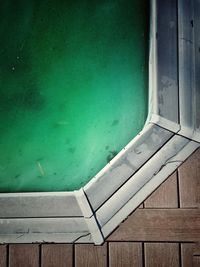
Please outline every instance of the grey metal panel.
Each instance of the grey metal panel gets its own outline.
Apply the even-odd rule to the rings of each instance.
[[[173,157],[161,168],[155,173],[153,175],[151,179],[131,198],[128,201],[102,228],[102,232],[106,238],[119,224],[121,222],[138,206],[163,182],[187,157],[199,147],[199,144],[195,142],[191,141],[192,142],[187,142],[187,144]],[[160,156],[162,156],[162,152],[160,150]],[[148,167],[151,168],[151,166]]]
[[[23,218],[19,219],[0,219],[0,243],[4,243],[8,241],[14,242],[23,242],[27,239],[29,243],[39,241],[42,239],[44,241],[48,241],[55,242],[55,237],[59,242],[64,241],[63,237],[67,238],[64,242],[75,241],[83,236],[89,235],[89,230],[86,223],[84,218],[26,218],[26,219]]]
[[[21,235],[19,238],[19,234],[7,235],[1,235],[0,238],[0,244],[20,243],[94,243],[94,242],[90,234],[91,233],[82,233],[78,232],[74,233],[66,232],[67,233],[55,234],[57,233],[45,234],[46,233],[38,234],[27,234]]]
[[[195,47],[195,83],[196,101],[196,128],[200,134],[200,0],[196,0],[195,2],[194,0],[194,29]]]
[[[82,212],[80,208],[74,193],[72,192],[57,192],[53,193],[0,193],[0,218],[8,217],[12,218],[17,217],[53,217],[66,216],[70,217],[75,216],[83,216]]]
[[[150,121],[152,113],[157,113],[157,106],[155,102],[156,101],[156,97],[155,92],[153,95],[153,90],[155,90],[156,86],[156,61],[157,63],[156,56],[156,0],[152,0],[151,2],[150,9],[150,20],[149,47],[149,74],[148,72],[149,83],[148,88],[149,86],[148,99],[148,114],[146,122],[146,125]]]
[[[96,245],[97,244],[102,244],[104,240],[104,236],[102,235],[101,228],[100,228],[92,209],[90,203],[89,203],[87,198],[83,189],[79,189],[81,190],[75,191],[76,197],[80,207],[81,208],[84,215],[85,221],[87,224],[91,234],[92,238]]]
[[[167,141],[173,134],[170,132],[156,125],[148,124],[141,133],[120,152],[103,170],[84,187],[85,192],[93,209],[97,210],[102,203],[107,199],[131,176]]]
[[[12,234],[19,233],[17,234],[30,233],[62,233],[71,232],[69,233],[78,232],[87,232],[88,228],[84,218],[29,218],[11,219],[3,218],[5,219],[0,219],[0,235],[7,233],[8,234]]]
[[[193,132],[195,125],[195,101],[194,96],[195,98],[194,75],[194,19],[193,0],[178,0],[178,18],[179,32],[178,36],[179,44],[179,77],[180,99],[180,121],[182,130],[182,134],[186,135],[190,135],[190,132]]]
[[[178,107],[178,82],[177,41],[177,8],[175,0],[156,0],[156,26],[157,32],[155,33],[157,53],[156,56],[156,60],[154,68],[154,72],[157,76],[157,83],[156,88],[153,88],[154,92],[156,98],[154,102],[154,107],[152,112],[174,122],[178,123],[179,121],[178,114],[179,116]]]
[[[96,215],[98,221],[101,226],[105,225],[124,205],[148,183],[158,172],[170,162],[173,161],[173,157],[181,150],[185,147],[189,140],[183,137],[175,136],[167,142],[160,150],[158,153],[157,153],[130,179],[112,196],[108,199],[106,203],[97,210]]]

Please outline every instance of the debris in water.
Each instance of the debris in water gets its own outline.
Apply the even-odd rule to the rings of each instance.
[[[43,176],[45,176],[45,173],[43,168],[40,162],[38,161],[37,160],[37,164],[40,174]]]

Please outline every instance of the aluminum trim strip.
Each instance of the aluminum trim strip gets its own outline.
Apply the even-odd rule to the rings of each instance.
[[[149,66],[150,70],[150,74],[154,76],[150,80],[151,84],[150,85],[150,99],[152,99],[153,103],[151,103],[152,108],[151,109],[152,114],[156,114],[172,122],[179,123],[178,91],[178,72],[177,49],[177,10],[176,1],[172,0],[159,0],[155,1],[152,1],[152,22],[153,28],[151,34],[151,42],[152,42],[150,54],[151,56],[151,60]]]
[[[196,123],[195,128],[197,133],[200,134],[200,74],[199,76],[200,72],[200,37],[200,1],[198,0],[199,1],[194,1],[194,36],[195,54],[195,88],[196,96],[195,94],[196,100],[196,106],[195,104],[196,112]]]
[[[75,194],[80,207],[84,215],[85,221],[86,222],[89,229],[94,243],[97,244],[102,244],[104,241],[104,236],[103,236],[97,220],[96,221],[96,217],[93,212],[83,189],[79,189],[81,190],[75,191]]]
[[[147,124],[144,128],[142,132],[125,147],[104,169],[83,188],[92,207],[95,211],[125,182],[159,149],[166,142],[174,135],[170,132],[156,125],[152,124]]]
[[[112,218],[120,209],[122,207],[136,194],[140,191],[143,187],[147,183],[166,165],[171,162],[171,158],[175,156],[180,150],[182,150],[189,141],[188,139],[179,136],[175,136],[167,142],[143,167],[133,176],[104,204],[101,208],[97,210],[96,215],[100,225],[102,226],[108,222],[108,220]]]
[[[150,181],[144,185],[141,190],[138,191],[123,207],[102,227],[102,231],[105,237],[107,237],[125,218],[144,201],[161,183],[165,181],[168,176],[174,171],[175,171],[180,164],[185,160],[186,160],[188,156],[196,150],[199,146],[199,144],[195,142],[191,141],[186,143],[188,144],[172,158],[171,159],[160,171],[153,175],[152,179],[148,180]],[[159,154],[160,154],[161,157],[161,151]]]
[[[166,129],[175,133],[178,133],[179,132],[181,128],[180,124],[178,124],[165,118],[160,116],[156,114],[152,114],[151,117],[151,118],[150,122],[155,124]]]
[[[61,237],[62,235],[69,238],[64,242],[70,242],[69,237],[72,242],[83,236],[89,235],[90,233],[84,218],[26,218],[16,219],[0,219],[0,243],[4,243],[8,241],[14,243],[22,243],[26,241],[24,240],[29,240],[29,243],[38,241],[48,242],[50,237],[54,237],[58,236]]]
[[[52,217],[60,216],[64,217],[83,216],[83,214],[79,206],[75,196],[74,192],[54,192],[50,193],[0,193],[0,218],[9,217]]]

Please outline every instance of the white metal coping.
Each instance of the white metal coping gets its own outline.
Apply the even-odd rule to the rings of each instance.
[[[0,193],[0,243],[60,242],[65,243],[88,243],[102,244],[107,236],[136,208],[194,151],[200,146],[200,111],[199,107],[200,99],[200,77],[198,76],[200,65],[199,43],[200,39],[200,0],[151,0],[151,9],[150,49],[149,68],[149,112],[147,121],[142,131],[107,165],[82,189],[72,192],[28,193]]]

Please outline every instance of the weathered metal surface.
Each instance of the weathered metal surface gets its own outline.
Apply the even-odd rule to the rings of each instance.
[[[148,163],[140,173],[140,178],[135,175],[126,187],[126,193],[129,193],[129,198],[124,197],[120,196],[121,200],[124,199],[124,206],[120,210],[116,208],[116,204],[111,199],[110,204],[115,206],[112,206],[114,211],[109,210],[111,214],[104,215],[108,212],[106,209],[99,212],[97,216],[102,224],[107,220],[107,216],[111,219],[102,227],[103,236],[108,236],[121,222],[151,194],[172,172],[194,151],[199,147],[199,143],[189,141],[185,138],[175,136],[165,147],[165,148],[158,153],[152,160],[154,163],[150,161]],[[138,187],[135,182],[135,178],[137,178],[137,183],[141,183]],[[136,193],[129,192],[133,190]],[[116,202],[118,200],[115,198]],[[178,140],[178,144],[176,143]],[[138,190],[134,189],[137,188]]]
[[[178,33],[179,57],[179,83],[180,91],[179,95],[180,99],[180,114],[181,134],[185,135],[189,137],[192,137],[194,131],[195,125],[195,108],[193,108],[195,102],[194,99],[195,94],[194,77],[194,18],[193,1],[189,0],[178,0],[178,21],[179,29]]]
[[[195,20],[194,29],[194,36],[195,54],[195,90],[196,94],[195,95],[196,101],[193,108],[195,108],[196,112],[196,125],[195,129],[199,136],[200,134],[200,74],[199,76],[200,72],[200,1],[195,1],[194,4],[194,22]]]
[[[144,129],[140,134],[119,153],[117,157],[112,161],[94,178],[83,188],[94,210],[98,209],[100,205],[101,205],[129,178],[164,144],[173,134],[170,132],[155,125],[149,124]]]
[[[179,133],[184,136],[196,141],[200,142],[199,120],[200,116],[200,107],[199,109],[200,99],[199,74],[200,63],[199,59],[200,57],[198,49],[199,45],[199,25],[200,27],[199,12],[200,12],[199,1],[195,0],[191,1],[187,0],[179,0],[178,3],[178,44],[179,50],[178,54],[179,62],[179,89],[180,121],[181,129]]]
[[[8,218],[23,217],[56,217],[63,216],[67,217],[79,216],[83,216],[82,212],[77,201],[75,196],[73,192],[56,192],[52,193],[0,193],[0,218],[4,218],[4,217]]]
[[[93,211],[88,201],[84,191],[85,190],[81,189],[77,191],[76,190],[75,194],[80,207],[83,213],[85,220],[86,223],[93,239],[94,241],[95,239],[95,244],[102,244],[104,241],[104,237],[102,233],[101,229],[95,215],[94,216]]]
[[[97,218],[101,226],[105,225],[109,219],[111,219],[117,212],[147,184],[157,173],[161,171],[163,167],[164,167],[171,162],[171,158],[175,156],[188,142],[188,140],[182,137],[175,136],[168,142],[163,146],[161,150],[157,153],[130,179],[99,209],[96,213]]]
[[[155,1],[152,1],[153,8],[152,9],[152,21],[153,27],[151,33],[151,40],[154,44],[154,47],[151,46],[152,52],[151,50],[152,58],[153,62],[151,62],[150,67],[152,69],[150,73],[154,76],[154,80],[151,76],[151,81],[154,82],[153,87],[151,93],[150,91],[152,102],[153,100],[151,114],[156,114],[164,118],[173,122],[177,123],[179,122],[178,113],[179,115],[178,106],[178,83],[177,40],[177,10],[176,1],[172,0],[159,0]]]
[[[56,240],[60,242],[76,242],[79,238],[90,235],[89,230],[86,223],[84,218],[28,218],[24,219],[0,219],[0,243],[13,243],[36,242],[56,242]]]

